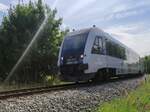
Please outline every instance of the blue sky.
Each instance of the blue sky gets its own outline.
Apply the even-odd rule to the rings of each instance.
[[[68,27],[71,29],[79,29],[83,28],[90,27],[94,24],[98,27],[112,35],[114,37],[134,50],[139,54],[142,56],[150,54],[150,0],[108,0],[110,1],[102,0],[42,0],[52,8],[57,8],[58,12],[57,16],[59,17],[63,17],[63,23],[62,27]],[[14,5],[18,3],[18,0],[1,0],[0,3],[0,22],[2,18],[7,12],[8,7],[9,9],[10,4]],[[23,0],[24,4],[28,2],[28,0]]]

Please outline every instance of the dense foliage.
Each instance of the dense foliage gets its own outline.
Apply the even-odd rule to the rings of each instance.
[[[56,15],[57,11],[56,10],[52,10],[47,6],[43,5],[42,0],[38,0],[37,2],[31,2],[30,0],[29,4],[19,4],[15,6],[11,6],[8,12],[8,15],[4,17],[0,28],[0,76],[1,80],[4,80],[8,75],[12,68],[29,44],[38,29],[42,23],[45,17],[45,10],[47,10],[48,20],[46,24],[46,26],[44,26],[43,32],[39,35],[38,40],[33,44],[32,48],[27,56],[23,61],[23,62],[12,77],[11,76],[11,80],[16,80],[14,81],[19,83],[28,82],[38,82],[43,81],[44,78],[48,75],[56,74],[57,69],[56,65],[58,52],[60,44],[65,33],[65,31],[61,31],[60,26],[62,23],[62,19],[60,18],[56,19]]]

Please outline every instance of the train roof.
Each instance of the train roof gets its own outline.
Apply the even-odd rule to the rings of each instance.
[[[67,36],[78,35],[76,34],[86,33],[90,32],[92,28],[87,28],[83,29],[70,32],[65,36]]]

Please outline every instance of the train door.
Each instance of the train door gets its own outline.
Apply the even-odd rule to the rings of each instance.
[[[95,59],[94,57],[95,62],[95,66],[96,70],[97,71],[102,68],[104,67],[105,63],[104,48],[104,41],[102,36],[96,36],[94,42],[92,49],[92,54],[94,54]]]

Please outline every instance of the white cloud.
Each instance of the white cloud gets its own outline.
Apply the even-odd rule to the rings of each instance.
[[[5,12],[6,12],[9,7],[7,5],[0,3],[0,11]]]
[[[76,3],[72,6],[67,8],[69,9],[64,15],[65,18],[68,18],[74,14],[78,12],[80,12],[80,10],[88,6],[88,5],[92,5],[90,4],[94,2],[97,0],[85,0],[87,1],[82,0],[78,0],[77,3]]]
[[[103,18],[105,18],[105,20],[115,19],[119,19],[131,16],[137,15],[141,13],[145,12],[145,9],[138,9],[140,10],[135,9],[135,10],[126,11],[122,11],[110,14],[111,15],[107,15]]]
[[[148,8],[149,10],[150,4],[150,2],[143,1],[145,2],[127,2],[118,4],[116,8],[116,5],[112,6],[111,10],[112,9],[109,13],[110,14],[106,14],[104,18],[108,19],[106,20],[114,19],[118,19],[127,17],[136,15],[140,15],[138,14],[145,12]]]
[[[113,13],[123,11],[127,9],[127,6],[124,4],[122,4],[118,6],[113,8],[112,12],[115,12]]]
[[[129,11],[133,9],[143,7],[141,6],[146,6],[146,7],[150,5],[150,1],[146,1],[144,0],[142,1],[137,1],[139,2],[135,1],[124,1],[117,4],[114,4],[111,9],[112,9],[111,12],[115,13],[120,12],[124,12],[122,11],[126,12],[124,11]]]
[[[58,4],[58,1],[60,0],[55,0],[51,7],[53,9],[55,9],[57,4]]]
[[[92,22],[97,23],[105,23],[110,20],[111,21],[112,19],[112,21],[116,19],[122,19],[127,17],[136,16],[142,14],[147,11],[148,11],[150,6],[150,2],[141,2],[125,1],[121,1],[117,0],[119,1],[115,1],[108,3],[106,3],[108,4],[104,6],[106,7],[104,7],[98,4],[103,4],[105,3],[101,3],[97,1],[95,2],[94,3],[93,7],[90,8],[90,10],[87,10],[86,7],[83,13],[82,10],[79,12],[81,14],[78,14],[68,19],[68,21],[72,20],[73,19],[77,21],[79,20],[81,22],[82,20],[82,23],[86,23],[90,20],[92,20]],[[83,18],[85,19],[80,19]]]
[[[141,55],[139,56],[144,56],[150,54],[150,48],[149,50],[150,46],[150,29],[145,28],[144,24],[137,24],[135,25],[131,25],[110,27],[105,29],[105,31],[111,34],[115,38],[123,43],[134,50],[139,54]]]
[[[9,4],[16,5],[20,2],[22,5],[22,3],[25,4],[29,3],[29,0],[19,0],[21,1],[17,0],[11,0],[11,3]],[[37,2],[39,0],[30,0],[33,2]],[[44,1],[45,0],[43,0],[43,1]]]

